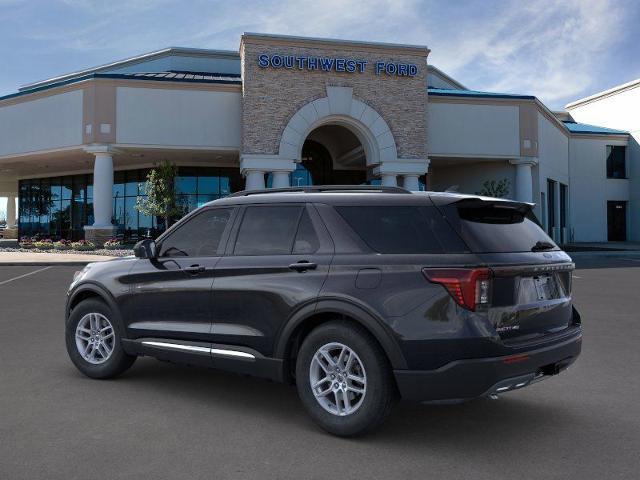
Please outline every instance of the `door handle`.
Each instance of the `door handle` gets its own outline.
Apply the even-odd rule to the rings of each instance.
[[[317,268],[317,264],[311,262],[303,261],[299,261],[301,262],[294,263],[290,265],[289,266],[290,269],[295,271],[302,272],[309,270],[313,270]]]
[[[190,274],[196,274],[204,272],[207,269],[203,266],[195,264],[184,268],[184,271]]]

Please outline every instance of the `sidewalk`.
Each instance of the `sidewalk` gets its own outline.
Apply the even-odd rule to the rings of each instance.
[[[118,258],[110,256],[85,254],[40,253],[30,252],[0,252],[0,268],[3,266],[35,266],[46,265],[75,266],[82,266],[88,263],[106,261]]]

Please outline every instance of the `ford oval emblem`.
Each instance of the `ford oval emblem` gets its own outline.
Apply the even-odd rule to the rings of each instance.
[[[551,258],[554,256],[550,253],[543,253],[543,256],[546,258]]]

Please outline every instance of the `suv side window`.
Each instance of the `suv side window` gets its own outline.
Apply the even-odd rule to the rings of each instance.
[[[303,207],[299,206],[279,205],[281,206],[251,206],[246,208],[238,233],[233,253],[235,255],[279,255],[291,253]]]
[[[205,257],[218,255],[218,248],[232,212],[233,208],[218,208],[214,209],[207,209],[188,220],[176,230],[163,239],[160,248],[160,257]]]
[[[305,209],[302,214],[298,228],[294,244],[293,251],[294,254],[311,254],[317,252],[320,246],[320,241],[313,225],[313,223],[306,209]]]

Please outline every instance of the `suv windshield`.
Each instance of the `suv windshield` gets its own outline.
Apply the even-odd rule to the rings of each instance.
[[[471,250],[475,253],[494,253],[525,252],[551,250],[558,250],[557,246],[540,226],[529,206],[523,204],[500,202],[489,202],[481,200],[474,199],[461,201],[443,208],[446,216]]]

